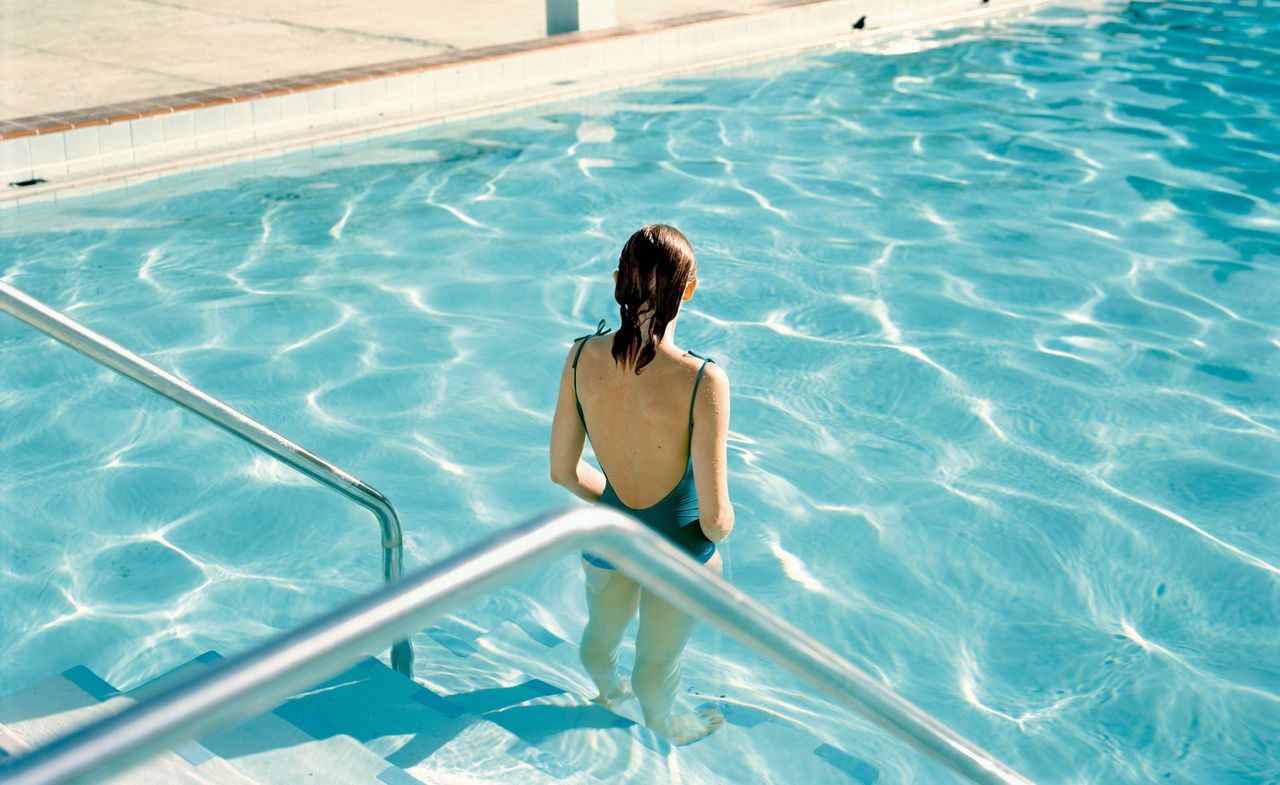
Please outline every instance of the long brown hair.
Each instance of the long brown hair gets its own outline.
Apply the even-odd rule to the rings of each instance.
[[[624,246],[620,255],[615,297],[620,306],[620,327],[614,337],[611,352],[616,362],[626,367],[634,365],[636,375],[656,356],[656,343],[661,342],[668,324],[678,313],[684,288],[696,275],[696,261],[692,247],[683,234],[673,227],[663,224],[650,224],[635,232]],[[642,344],[641,315],[649,315],[650,338]]]

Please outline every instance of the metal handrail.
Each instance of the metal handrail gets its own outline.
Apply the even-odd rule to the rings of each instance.
[[[164,693],[16,759],[1,781],[6,785],[64,785],[107,774],[186,739],[198,737],[258,713],[342,670],[387,639],[422,628],[433,616],[498,587],[538,565],[582,547],[603,556],[672,604],[725,630],[761,654],[802,677],[827,694],[979,785],[1033,785],[1030,781],[898,695],[831,650],[764,608],[635,519],[604,507],[580,507],[573,510],[548,513],[258,647]]]
[[[381,530],[384,580],[389,583],[399,579],[403,571],[403,542],[401,525],[396,510],[384,495],[359,479],[181,379],[7,283],[0,281],[0,309],[39,331],[178,404],[366,508],[376,516]],[[392,665],[405,676],[412,675],[413,651],[406,639],[392,644]]]

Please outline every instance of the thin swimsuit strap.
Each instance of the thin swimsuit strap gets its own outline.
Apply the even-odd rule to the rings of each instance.
[[[702,364],[696,378],[691,397],[689,416],[689,430],[692,434],[693,424],[693,412],[697,391],[707,363],[710,362],[715,362],[713,358],[709,357],[704,357],[692,351],[687,351],[687,353],[703,360]]]
[[[579,359],[588,338],[607,334],[612,331],[612,328],[605,328],[606,323],[605,319],[600,319],[594,334],[585,335],[574,339],[574,342],[581,341],[573,362],[573,379],[575,402],[580,419],[584,428],[584,432],[588,433],[584,415],[578,395],[576,372]]]

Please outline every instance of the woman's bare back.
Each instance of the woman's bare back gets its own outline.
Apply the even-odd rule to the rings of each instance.
[[[682,479],[690,454],[689,427],[690,399],[702,360],[690,355],[660,350],[639,375],[616,364],[611,354],[612,335],[588,338],[577,366],[577,390],[596,457],[620,501],[635,510],[647,508],[662,500]]]

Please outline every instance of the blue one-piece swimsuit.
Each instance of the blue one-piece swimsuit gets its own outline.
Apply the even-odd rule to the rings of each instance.
[[[599,502],[634,516],[686,551],[698,562],[705,563],[715,554],[715,544],[703,534],[700,524],[692,463],[690,455],[683,475],[674,488],[656,504],[642,509],[631,508],[622,503],[606,477],[606,485]],[[577,392],[576,369],[586,339],[594,336],[583,336],[575,340],[580,342],[573,364],[575,402],[585,432],[587,428]],[[715,361],[690,351],[689,354],[704,360],[696,377],[690,404],[689,432],[692,439],[693,421],[693,403],[707,363]],[[583,558],[592,565],[605,569],[617,569],[611,563],[583,551]],[[601,320],[594,335],[604,335],[612,330],[604,328],[605,320]]]

